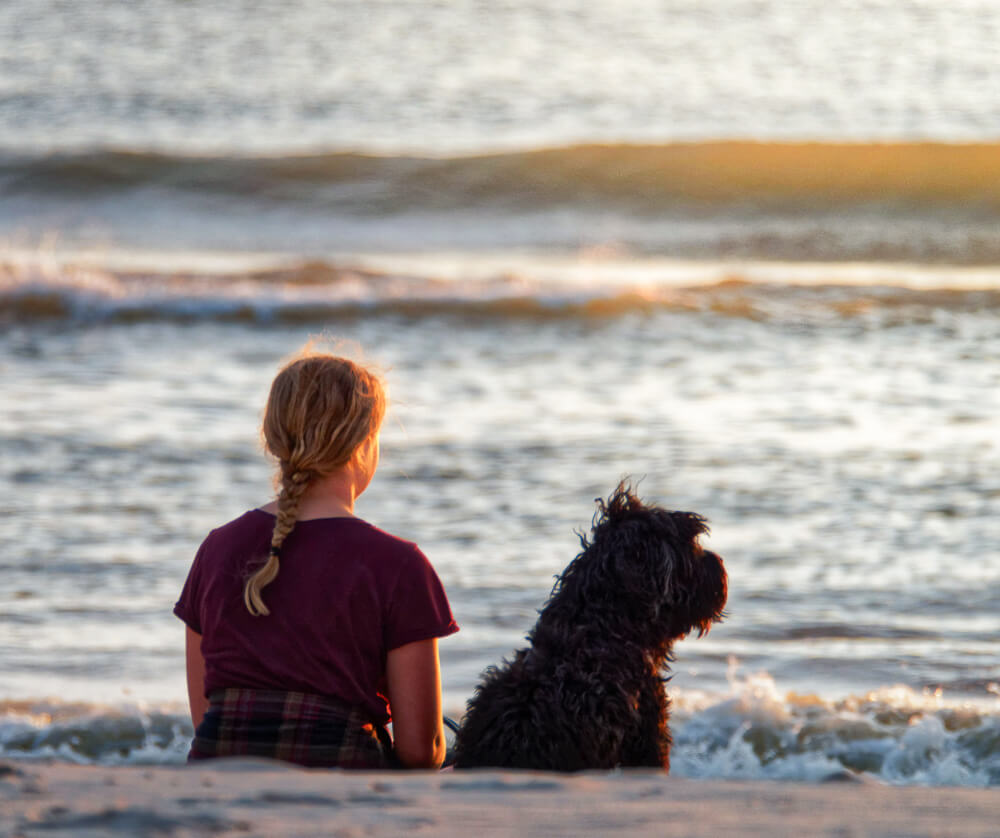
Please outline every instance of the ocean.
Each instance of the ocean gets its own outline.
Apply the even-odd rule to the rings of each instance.
[[[170,614],[196,548],[208,530],[269,499],[271,470],[258,441],[262,405],[277,365],[311,338],[362,356],[385,372],[391,399],[380,470],[357,511],[377,525],[418,542],[437,567],[463,631],[440,644],[446,711],[457,718],[482,669],[516,649],[590,524],[595,501],[629,475],[645,499],[704,514],[731,576],[729,618],[705,637],[680,642],[670,684],[676,776],[817,781],[845,769],[896,784],[1000,786],[1000,60],[1000,8],[986,2],[768,2],[761,0],[577,2],[571,0],[324,2],[77,4],[36,0],[0,6],[0,544],[0,758],[102,763],[183,763],[189,741],[181,624]]]

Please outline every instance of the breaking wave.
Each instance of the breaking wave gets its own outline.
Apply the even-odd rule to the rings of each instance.
[[[760,674],[744,678],[731,677],[730,692],[724,696],[672,691],[672,773],[677,776],[723,779],[774,779],[813,782],[864,776],[897,785],[1000,786],[1000,697],[1000,687],[993,683],[977,702],[949,700],[939,692],[918,692],[903,686],[887,687],[861,695],[831,700],[782,692],[771,676]],[[174,764],[184,762],[192,733],[191,721],[181,707],[119,706],[64,703],[50,699],[0,702],[0,757],[27,760],[42,759],[85,764]]]
[[[672,752],[672,771],[679,776],[730,779],[767,779],[819,781],[865,775],[894,785],[1000,786],[1000,697],[1000,685],[986,684],[983,702],[947,700],[940,690],[918,692],[904,686],[891,686],[831,701],[812,695],[783,693],[770,675],[764,673],[740,679],[730,678],[732,693],[726,697],[682,696],[676,700],[672,723],[675,743]]]
[[[465,279],[382,271],[318,261],[228,273],[136,271],[40,263],[0,262],[0,322],[26,324],[62,321],[85,323],[127,323],[157,321],[207,321],[261,323],[315,323],[368,314],[394,314],[416,318],[439,316],[485,317],[502,319],[615,317],[631,313],[668,311],[709,313],[754,320],[823,320],[866,319],[893,324],[926,320],[934,311],[992,313],[1000,312],[1000,276],[989,272],[968,277],[961,274],[874,274],[869,277],[832,272],[825,279],[793,266],[760,274],[693,268],[687,282],[684,269],[646,270],[644,278],[621,278],[613,270],[573,270],[573,275],[553,282],[552,277],[507,273]]]

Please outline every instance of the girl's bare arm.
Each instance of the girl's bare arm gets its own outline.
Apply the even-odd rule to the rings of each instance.
[[[411,643],[390,651],[387,656],[387,674],[388,690],[393,722],[393,733],[396,756],[405,767],[413,768],[438,769],[444,761],[446,748],[442,720],[440,674],[437,638]]]
[[[200,724],[209,703],[204,693],[205,665],[201,650],[201,635],[186,627],[186,662],[188,694],[192,721],[196,731]]]

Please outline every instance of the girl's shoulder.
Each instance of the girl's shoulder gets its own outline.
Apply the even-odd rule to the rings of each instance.
[[[357,529],[362,533],[362,537],[368,538],[373,542],[389,547],[409,552],[419,549],[416,543],[393,534],[363,519],[357,517],[349,519],[340,519],[352,521],[359,525]]]
[[[361,518],[346,518],[317,519],[300,523],[304,538],[314,524],[318,537],[332,539],[348,548],[366,555],[370,561],[379,561],[391,565],[407,564],[418,558],[423,559],[423,555],[416,543],[393,534]]]
[[[248,543],[254,543],[263,538],[270,540],[270,534],[273,528],[273,517],[258,509],[251,509],[239,516],[211,530],[204,539],[202,549],[220,550],[229,547],[244,549]]]

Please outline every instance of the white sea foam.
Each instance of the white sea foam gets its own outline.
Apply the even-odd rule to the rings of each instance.
[[[744,676],[730,672],[731,693],[724,696],[676,696],[672,726],[674,730],[673,770],[677,775],[703,778],[824,780],[846,774],[865,774],[895,784],[990,786],[1000,784],[1000,703],[985,697],[975,700],[946,698],[940,690],[917,691],[900,685],[879,688],[863,695],[830,700],[783,691],[767,672]]]
[[[830,700],[784,691],[767,672],[745,676],[733,671],[730,692],[722,694],[672,692],[674,709],[671,724],[674,738],[672,774],[693,778],[793,780],[811,782],[862,774],[894,785],[1000,786],[1000,702],[986,699],[975,702],[897,686],[880,688],[864,695]],[[184,761],[191,736],[190,719],[176,706],[125,705],[115,708],[87,704],[67,705],[51,700],[0,704],[0,757],[106,764],[170,764]]]
[[[60,320],[93,321],[200,320],[318,322],[335,315],[375,310],[421,316],[445,313],[481,313],[512,317],[613,315],[647,310],[708,311],[749,318],[824,320],[888,317],[895,324],[908,313],[923,319],[928,311],[978,311],[995,303],[1000,291],[1000,274],[994,269],[855,265],[700,263],[653,260],[558,259],[509,256],[414,256],[412,260],[358,254],[340,263],[317,261],[241,262],[237,256],[225,271],[193,268],[140,268],[126,259],[104,265],[91,259],[12,251],[0,265],[0,319],[17,322]],[[189,261],[199,265],[199,256],[193,253]]]

